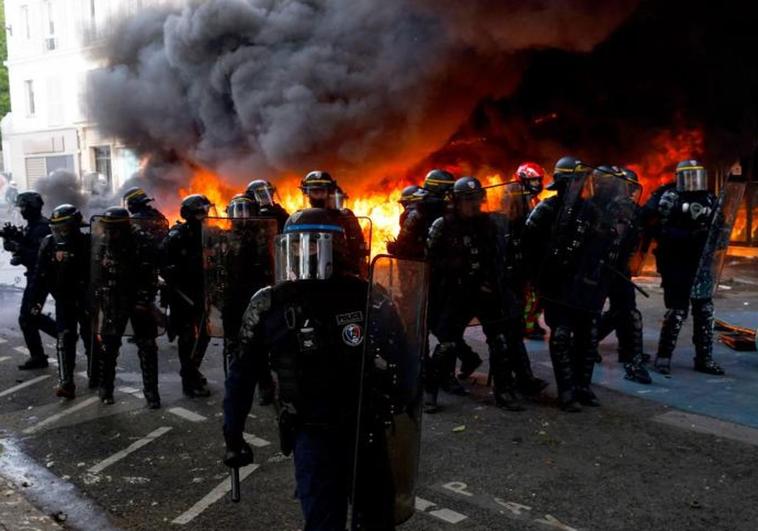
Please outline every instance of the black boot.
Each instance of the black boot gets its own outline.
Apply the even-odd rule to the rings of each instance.
[[[587,334],[581,345],[577,345],[577,355],[582,362],[579,374],[575,375],[577,383],[576,397],[582,406],[599,407],[600,403],[591,388],[592,378],[595,363],[594,361],[597,355],[597,332],[596,323],[594,321],[585,324],[588,328],[582,331],[582,335]]]
[[[114,390],[116,366],[116,361],[118,354],[118,347],[112,344],[106,344],[103,349],[102,358],[100,365],[100,379],[99,396],[102,402],[109,405],[114,404]]]
[[[70,400],[75,398],[74,370],[75,366],[76,344],[76,335],[67,331],[59,334],[57,341],[56,348],[58,361],[59,385],[56,391],[56,395]]]
[[[516,330],[514,327],[510,333],[515,335],[508,336],[509,347],[508,351],[512,364],[515,377],[516,387],[520,393],[528,397],[534,397],[540,394],[548,385],[546,381],[534,376],[531,366],[530,359],[522,338],[516,334]]]
[[[646,369],[641,355],[639,355],[631,361],[624,364],[625,373],[625,379],[643,384],[648,384],[653,383],[649,373]]]
[[[635,308],[623,314],[623,318],[618,320],[617,332],[618,344],[618,359],[619,363],[631,363],[637,356],[642,354],[643,346],[643,324],[641,312]]]
[[[436,367],[438,367],[439,387],[444,391],[450,394],[461,396],[465,396],[469,393],[454,376],[456,360],[457,360],[456,353],[456,343],[452,342],[444,342],[438,344],[432,354],[432,358]]]
[[[154,339],[141,338],[136,341],[138,348],[138,353],[143,381],[143,392],[146,402],[146,406],[150,409],[159,409],[161,405],[160,397],[158,389],[158,369],[157,348]]]
[[[693,342],[695,346],[696,355],[694,359],[694,369],[699,372],[714,375],[724,375],[724,370],[712,359],[713,343],[713,334],[714,308],[711,300],[692,300],[693,329]]]
[[[553,328],[550,340],[550,351],[556,382],[558,389],[558,397],[561,405],[561,409],[568,412],[574,412],[581,411],[580,405],[577,399],[576,392],[574,385],[574,371],[572,366],[571,353],[572,340],[571,335],[571,330],[568,326],[560,325]]]
[[[33,357],[28,360],[24,363],[20,365],[18,365],[18,369],[23,371],[28,370],[46,369],[49,365],[46,355],[41,357]]]
[[[507,341],[504,334],[499,334],[493,338],[487,340],[490,353],[490,362],[493,385],[493,395],[497,406],[510,411],[522,411],[525,409],[516,391],[516,383],[513,376],[513,365],[508,357],[511,353],[508,348]]]
[[[687,310],[677,309],[668,309],[664,317],[659,340],[658,350],[654,365],[655,370],[661,374],[666,375],[670,374],[671,370],[671,358],[676,345],[677,340],[687,314]]]

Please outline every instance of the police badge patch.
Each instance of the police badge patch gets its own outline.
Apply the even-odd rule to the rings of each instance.
[[[357,346],[361,344],[363,340],[363,332],[360,324],[352,323],[345,326],[342,331],[342,338],[344,343],[349,346]]]

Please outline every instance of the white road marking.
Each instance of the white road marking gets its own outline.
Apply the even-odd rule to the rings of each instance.
[[[22,346],[17,346],[19,347],[14,347],[14,349],[15,351],[25,355],[30,355],[30,351],[26,347]]]
[[[7,339],[3,338],[0,337],[0,344],[4,344],[7,343]]]
[[[88,472],[92,474],[98,474],[106,468],[110,466],[150,443],[168,432],[173,428],[165,426],[155,430],[146,436],[136,441],[123,450],[116,453],[88,469]]]
[[[42,375],[37,377],[19,384],[4,391],[0,392],[0,398],[14,393],[17,391],[45,380],[51,377],[48,375]]]
[[[428,514],[437,518],[450,524],[456,524],[468,518],[467,516],[452,510],[446,508],[442,508],[437,510],[431,511]]]
[[[217,485],[213,490],[185,512],[172,521],[173,524],[184,525],[190,522],[205,510],[224,496],[231,490],[231,481],[227,478]],[[240,482],[244,481],[251,473],[260,466],[256,464],[252,464],[240,469],[239,474],[240,478]]]
[[[565,524],[561,522],[556,518],[551,515],[546,514],[544,519],[539,519],[535,520],[535,522],[546,526],[562,530],[563,531],[578,531],[578,530]]]
[[[121,386],[117,388],[117,390],[123,393],[130,394],[135,394],[140,392],[140,390],[136,388],[132,387],[125,386]]]
[[[168,410],[171,413],[192,422],[201,422],[207,419],[206,417],[181,407],[175,407]]]
[[[437,504],[428,500],[417,497],[415,499],[415,509],[418,511],[429,515],[451,524],[456,524],[468,518],[467,516],[447,508],[443,508],[437,509],[427,512],[427,510],[437,506]]]
[[[243,433],[244,440],[253,447],[260,448],[268,446],[272,443],[264,439],[258,437],[252,434]]]
[[[10,356],[3,356],[1,357],[0,358],[0,362],[4,362],[12,359],[12,357]]]
[[[95,396],[87,399],[63,411],[45,419],[38,423],[23,430],[23,434],[31,434],[46,426],[51,424],[62,418],[78,411],[92,404],[99,402],[100,398]]]
[[[454,481],[455,482],[450,482],[442,485],[442,487],[453,492],[469,497],[473,496],[474,494],[466,490],[468,486],[466,483]]]
[[[652,418],[654,421],[696,432],[710,434],[720,438],[725,438],[756,446],[758,446],[758,429],[745,426],[726,421],[700,415],[677,411],[670,411]]]
[[[415,509],[421,512],[425,512],[428,509],[437,505],[430,501],[423,499],[419,497],[415,497]]]

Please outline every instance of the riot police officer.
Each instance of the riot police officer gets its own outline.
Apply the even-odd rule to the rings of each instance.
[[[306,529],[331,530],[345,529],[351,470],[350,463],[355,450],[358,387],[362,377],[362,345],[371,325],[365,315],[368,282],[352,274],[344,229],[327,209],[313,208],[299,211],[291,216],[277,244],[277,284],[256,292],[246,310],[240,332],[241,348],[229,367],[224,404],[224,433],[227,449],[224,461],[230,467],[241,467],[253,462],[253,452],[242,437],[256,384],[261,374],[269,365],[278,376],[279,425],[281,448],[285,455],[294,454],[295,477]],[[360,497],[364,501],[357,511],[362,528],[393,529],[391,480],[387,477],[386,454],[377,451],[373,459],[364,460],[371,468],[368,475],[359,473],[372,495]]]
[[[612,278],[608,294],[609,309],[601,315],[598,325],[598,340],[601,341],[615,329],[618,342],[618,361],[623,364],[627,379],[648,385],[652,381],[647,370],[644,366],[643,341],[643,326],[642,315],[636,304],[636,294],[631,279],[631,258],[637,252],[640,238],[640,229],[639,224],[640,208],[638,204],[639,197],[628,197],[629,207],[633,214],[630,236],[627,241],[629,247],[623,252],[630,259],[620,261],[618,273]],[[619,176],[637,184],[640,180],[634,171],[626,168],[612,167]]]
[[[522,194],[523,211],[518,214],[520,219],[516,220],[518,233],[522,232],[529,214],[539,202],[539,196],[543,190],[545,171],[541,165],[533,162],[524,162],[519,166],[514,174],[514,179],[520,186]],[[542,310],[539,300],[533,286],[526,282],[524,286],[525,306],[525,337],[532,339],[542,339],[548,332],[540,325],[539,320]],[[519,247],[524,247],[522,243]]]
[[[449,203],[455,181],[455,177],[449,172],[439,169],[432,169],[425,177],[422,187],[414,192],[411,200],[414,207],[405,218],[395,241],[387,244],[388,252],[393,255],[407,258],[422,259],[426,256],[426,247],[430,228],[435,221],[446,214],[449,209]],[[456,356],[462,361],[458,377],[462,380],[467,379],[482,363],[481,357],[463,340],[463,329],[461,335],[456,341]],[[455,394],[461,395],[467,393],[454,377],[455,363],[447,368],[451,372],[437,383],[446,391]],[[429,310],[430,329],[437,318],[437,310],[440,306],[438,299],[441,295],[434,284],[431,287]],[[432,411],[436,410],[436,405],[430,405],[427,410]]]
[[[417,201],[421,199],[421,197],[415,194],[421,188],[416,185],[408,185],[402,191],[398,201],[403,208],[403,211],[400,216],[399,221],[399,226],[402,227],[410,212],[414,208]]]
[[[644,207],[647,220],[653,218],[657,221],[645,223],[658,243],[655,252],[657,269],[661,276],[666,309],[654,368],[663,375],[671,372],[671,359],[679,333],[687,316],[691,302],[693,319],[693,342],[695,346],[694,370],[708,374],[720,375],[725,372],[713,359],[713,303],[711,298],[691,299],[692,288],[711,225],[718,214],[717,197],[707,189],[707,173],[703,165],[695,160],[685,160],[676,165],[676,186],[666,186],[654,193]]]
[[[214,257],[215,267],[221,269],[220,274],[212,277],[216,279],[221,275],[233,282],[222,282],[218,287],[215,280],[205,283],[207,289],[219,289],[221,298],[221,312],[224,342],[224,358],[226,370],[229,361],[239,346],[239,332],[244,312],[251,298],[260,289],[274,282],[273,240],[278,231],[278,220],[256,218],[256,206],[261,204],[251,200],[247,194],[239,194],[232,199],[227,207],[227,214],[231,220],[230,226],[223,235],[219,234],[214,246],[206,251]],[[262,371],[260,381],[260,405],[270,405],[273,401],[274,383],[269,372]],[[205,227],[211,233],[220,233],[219,229]]]
[[[131,187],[124,192],[122,198],[123,205],[127,210],[133,220],[147,219],[156,221],[155,226],[165,225],[166,233],[168,230],[168,221],[164,215],[150,204],[154,200],[148,196],[141,187]]]
[[[4,237],[3,245],[6,250],[12,252],[11,265],[23,265],[26,269],[25,275],[27,280],[22,299],[18,321],[31,358],[17,368],[21,370],[28,370],[46,368],[48,364],[40,336],[40,330],[53,337],[57,336],[55,322],[48,316],[38,311],[32,312],[33,306],[32,295],[34,288],[35,271],[40,245],[43,239],[50,234],[49,221],[41,213],[43,202],[42,197],[36,192],[28,191],[17,194],[16,205],[27,224],[23,230],[14,232],[14,237]]]
[[[75,398],[74,374],[76,358],[76,347],[79,337],[83,339],[88,361],[89,388],[97,387],[99,372],[97,365],[98,344],[93,339],[86,302],[88,290],[89,264],[89,238],[81,232],[82,215],[77,208],[69,204],[63,204],[53,209],[50,224],[53,233],[43,239],[39,252],[39,258],[33,284],[34,288],[32,299],[33,313],[39,313],[49,293],[55,299],[59,380],[59,386],[56,391],[57,396],[69,399]]]
[[[428,256],[432,269],[432,293],[436,294],[436,318],[431,321],[431,330],[440,342],[430,357],[427,374],[427,408],[431,413],[437,406],[437,387],[450,371],[450,366],[455,364],[457,344],[471,319],[477,317],[487,338],[496,405],[515,411],[524,409],[519,402],[513,378],[513,354],[523,346],[522,308],[514,294],[499,282],[498,267],[502,258],[498,256],[497,229],[491,217],[480,210],[486,194],[479,181],[473,177],[462,177],[456,181],[453,189],[454,210],[434,222],[429,232]]]
[[[273,184],[269,181],[258,179],[250,182],[246,190],[245,195],[253,200],[257,206],[257,215],[276,219],[279,232],[281,232],[289,216],[288,212],[276,201],[276,189]]]
[[[158,334],[158,318],[155,300],[158,284],[156,254],[153,232],[147,229],[147,219],[142,219],[139,223],[132,221],[127,210],[121,207],[110,207],[100,216],[93,217],[91,226],[92,268],[91,282],[93,294],[92,300],[95,331],[101,339],[100,366],[101,373],[99,395],[104,404],[112,404],[117,360],[127,324],[131,321],[143,379],[143,392],[148,408],[155,409],[160,408],[160,398],[158,390],[158,351],[155,339]],[[155,221],[160,227],[162,219],[156,217]]]
[[[581,410],[581,405],[598,406],[599,402],[590,387],[597,351],[597,325],[595,312],[581,310],[570,306],[564,295],[578,264],[577,253],[572,247],[579,226],[584,229],[587,224],[576,218],[581,194],[575,193],[573,187],[580,186],[591,170],[575,157],[565,156],[557,161],[553,174],[553,181],[546,188],[557,193],[538,204],[527,218],[525,237],[527,245],[528,263],[538,264],[535,281],[540,296],[543,302],[546,322],[551,330],[549,347],[561,406],[565,411],[574,412]]]
[[[345,234],[350,251],[354,271],[362,276],[366,277],[370,251],[369,244],[365,240],[360,224],[354,213],[342,205],[338,209],[334,200],[339,188],[336,181],[327,171],[311,171],[301,181],[300,188],[307,198],[310,206],[314,208],[324,208],[328,210],[336,223],[342,226],[345,230]]]
[[[205,195],[193,194],[184,198],[181,203],[180,215],[185,221],[176,223],[170,230],[161,246],[161,274],[166,283],[166,296],[170,312],[168,325],[169,338],[177,337],[183,393],[190,397],[209,396],[206,380],[199,370],[209,342],[209,338],[206,319],[203,264],[202,225],[208,214],[212,204]]]
[[[444,170],[434,169],[427,174],[422,187],[414,192],[411,200],[415,207],[409,211],[403,222],[396,240],[387,244],[388,250],[391,254],[404,257],[422,259],[425,255],[425,248],[429,230],[433,222],[444,215],[447,210],[455,179],[452,174]]]

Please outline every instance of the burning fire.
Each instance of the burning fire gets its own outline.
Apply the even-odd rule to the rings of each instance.
[[[674,180],[674,170],[679,161],[701,157],[704,152],[704,138],[701,129],[690,129],[677,132],[665,131],[660,133],[651,144],[650,150],[640,161],[628,164],[628,167],[637,173],[643,186],[643,201],[657,188]]]
[[[403,209],[398,200],[400,196],[401,188],[392,190],[372,191],[353,194],[350,190],[346,190],[349,196],[348,207],[358,216],[367,239],[370,231],[372,255],[385,253],[387,241],[393,240],[399,231],[398,221]],[[236,187],[229,184],[222,177],[207,169],[198,168],[193,175],[187,187],[178,189],[179,196],[184,197],[190,194],[204,194],[214,203],[217,217],[226,217],[225,207],[233,196],[244,191],[243,187]],[[292,213],[307,206],[303,195],[299,188],[299,178],[288,178],[276,184],[279,203],[289,212]],[[178,212],[174,212],[169,218],[178,219]],[[370,224],[359,218],[370,218]]]
[[[644,186],[644,193],[646,197],[659,186],[672,180],[674,167],[679,161],[703,155],[703,131],[693,129],[674,133],[667,131],[660,134],[647,155],[629,167],[637,172]],[[371,249],[372,255],[386,252],[386,242],[394,239],[399,231],[398,221],[403,209],[398,200],[405,181],[400,181],[390,187],[383,189],[346,190],[349,197],[348,206],[358,218],[371,218]],[[243,192],[243,187],[229,184],[230,181],[207,169],[197,168],[187,187],[177,190],[180,197],[196,193],[204,193],[216,206],[216,215],[224,217],[226,205],[235,194]],[[306,207],[306,201],[299,187],[299,178],[292,176],[277,182],[278,200],[289,213]],[[483,186],[492,186],[510,181],[512,177],[496,170],[479,172]],[[502,186],[487,189],[486,211],[496,211],[501,210]],[[447,168],[457,175],[477,173],[460,168]],[[553,193],[545,190],[540,195],[541,200]],[[367,223],[363,223],[367,239],[369,227]],[[174,212],[173,219],[178,218],[178,212]],[[551,181],[547,176],[545,185]]]

